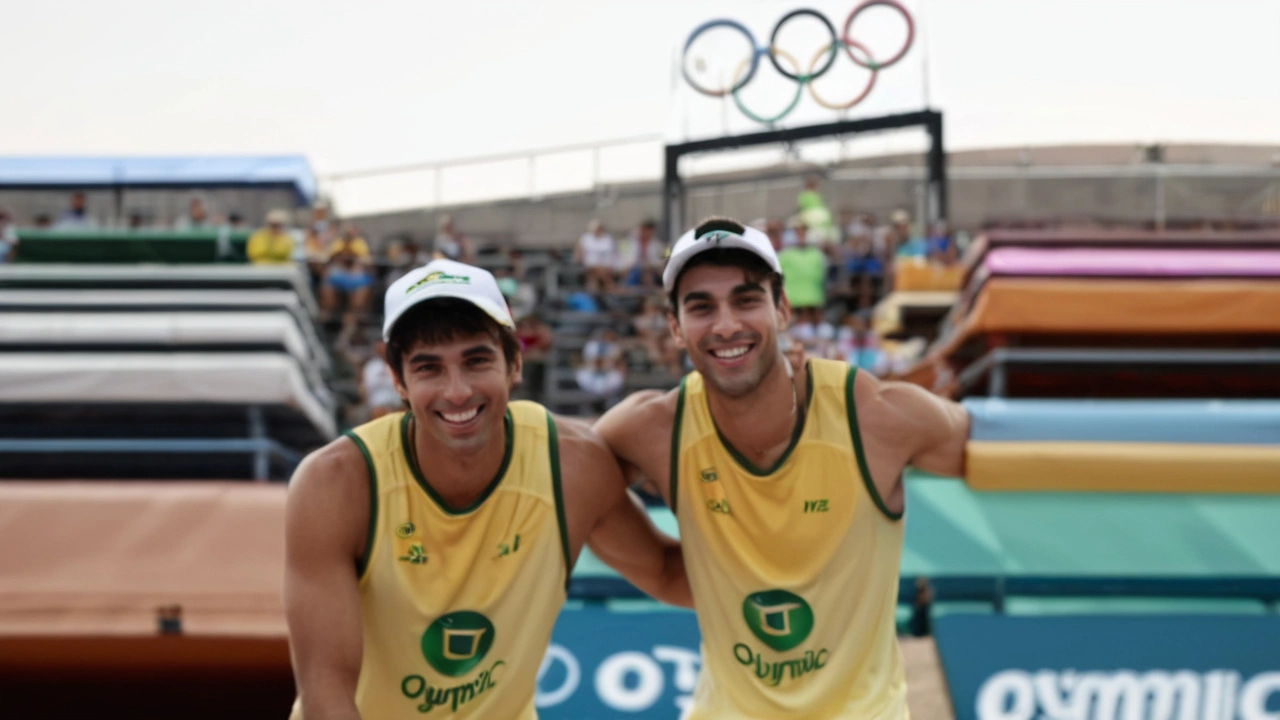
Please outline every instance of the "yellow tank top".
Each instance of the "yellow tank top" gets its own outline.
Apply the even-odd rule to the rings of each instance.
[[[860,440],[852,392],[856,369],[842,362],[809,360],[809,396],[805,418],[787,450],[771,469],[755,468],[723,440],[711,416],[701,375],[692,372],[681,384],[672,443],[671,491],[702,637],[703,665],[688,720],[736,718],[907,719],[906,685],[896,637],[895,613],[903,532],[902,516],[888,513],[870,480]]]
[[[358,565],[363,631],[363,659],[355,700],[362,717],[382,719],[463,718],[535,718],[536,676],[566,595],[569,551],[561,489],[555,426],[550,414],[535,402],[511,402],[505,419],[507,440],[504,460],[496,478],[470,508],[447,510],[407,455],[408,413],[396,413],[365,424],[348,433],[366,457],[371,475],[371,514],[365,556]],[[301,720],[297,702],[292,717]]]

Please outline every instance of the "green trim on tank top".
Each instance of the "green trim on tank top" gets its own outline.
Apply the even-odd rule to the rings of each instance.
[[[548,410],[546,414],[548,430],[548,448],[552,483],[563,556],[565,565],[565,588],[567,594],[573,568],[567,519],[562,487],[561,472],[558,443],[558,433],[553,416]]]
[[[361,555],[356,561],[357,581],[363,580],[368,569],[376,534],[377,513],[379,496],[376,471],[374,462],[368,449],[363,440],[353,432],[349,430],[344,433],[346,437],[350,438],[359,450],[365,461],[369,472],[368,482],[369,490],[369,510],[367,528],[366,544]]]
[[[672,433],[670,456],[670,475],[669,479],[670,497],[670,509],[674,515],[678,510],[678,478],[679,458],[681,446],[681,432],[686,390],[687,375],[680,380]]]
[[[767,477],[773,474],[786,463],[799,441],[807,424],[807,418],[813,406],[812,400],[814,383],[810,363],[806,361],[805,370],[807,378],[806,399],[804,413],[794,428],[788,445],[782,454],[769,468],[761,469],[756,466],[732,446],[720,431],[710,410],[709,399],[704,378],[703,392],[704,404],[711,423],[722,446],[743,470],[756,477]]]
[[[859,470],[866,488],[878,509],[889,519],[893,521],[900,521],[906,511],[895,513],[888,509],[872,479],[866,459],[861,437],[857,416],[854,394],[855,380],[858,366],[851,366],[847,376],[845,392],[849,427]]]
[[[406,411],[401,424],[401,436],[403,456],[413,476],[419,485],[442,512],[455,516],[468,514],[478,509],[500,484],[506,473],[513,455],[514,437],[514,425],[509,407],[504,414],[504,455],[500,466],[496,474],[483,491],[474,501],[465,507],[457,509],[450,508],[439,494],[432,488],[423,475],[416,460],[413,439],[409,434],[409,427],[413,416],[411,411]]]

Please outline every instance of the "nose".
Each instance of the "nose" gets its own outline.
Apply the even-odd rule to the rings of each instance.
[[[447,380],[447,384],[443,394],[443,399],[450,404],[456,406],[462,406],[468,401],[471,395],[471,391],[469,383],[464,372],[459,369],[454,369],[449,372]]]
[[[713,335],[723,339],[731,338],[735,334],[742,328],[742,324],[737,317],[730,303],[724,303],[719,306],[716,312],[711,329]]]

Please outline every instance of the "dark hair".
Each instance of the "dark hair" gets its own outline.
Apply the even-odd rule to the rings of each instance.
[[[680,280],[686,272],[693,268],[706,265],[738,268],[743,270],[746,278],[750,282],[768,282],[776,306],[780,304],[782,295],[782,276],[773,270],[763,258],[750,251],[738,248],[725,248],[717,247],[696,254],[683,265],[677,275],[667,298],[669,310],[678,317],[678,298],[677,294]],[[722,217],[712,217],[705,220],[695,228],[695,237],[699,237],[708,232],[716,230],[723,230],[737,234],[745,234],[745,226],[731,219]]]
[[[499,343],[509,371],[519,354],[520,347],[513,331],[499,324],[475,304],[456,298],[438,298],[421,302],[409,309],[396,321],[386,342],[386,361],[399,380],[403,383],[402,357],[416,343],[437,344],[472,335],[486,334]]]
[[[640,223],[640,227],[651,230],[656,230],[656,222],[651,219],[645,219]]]

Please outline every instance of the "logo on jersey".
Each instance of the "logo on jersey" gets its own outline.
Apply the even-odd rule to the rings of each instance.
[[[786,651],[796,647],[806,639],[812,630],[814,622],[814,615],[808,603],[799,596],[784,590],[778,589],[753,593],[747,596],[743,603],[743,614],[747,625],[758,639],[773,650]]]
[[[414,543],[407,548],[407,554],[399,557],[399,561],[417,565],[427,564],[428,558],[423,547],[420,543]]]
[[[717,469],[713,467],[701,470],[700,475],[701,482],[708,483],[718,481]]]
[[[726,514],[730,514],[730,507],[727,499],[707,499],[707,508],[712,512]]]
[[[421,641],[422,652],[429,665],[438,672],[444,675],[455,677],[465,674],[481,662],[493,644],[495,632],[492,623],[482,614],[471,611],[456,611],[436,619],[423,634]]]
[[[412,536],[416,530],[415,524],[411,522],[407,522],[398,526],[395,531],[396,535],[402,539],[406,539]]]

